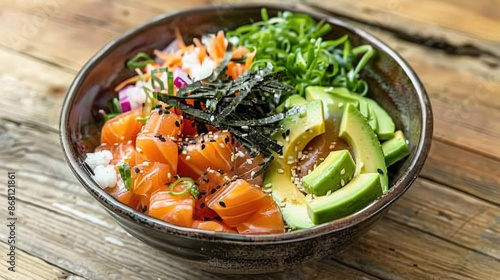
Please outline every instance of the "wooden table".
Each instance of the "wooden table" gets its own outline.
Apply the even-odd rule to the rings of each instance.
[[[435,120],[434,139],[429,157],[420,177],[408,193],[396,203],[387,216],[355,244],[336,257],[332,256],[312,266],[308,265],[284,274],[248,277],[247,279],[374,279],[378,278],[407,279],[439,278],[500,279],[500,0],[419,0],[339,0],[333,1],[309,0],[304,2],[322,8],[375,34],[394,48],[412,65],[423,81],[431,97]],[[164,12],[214,3],[219,1],[189,0],[162,1],[148,0],[71,0],[0,0],[0,152],[0,189],[2,217],[7,215],[7,172],[15,170],[17,177],[17,273],[7,271],[7,232],[5,224],[0,227],[1,266],[0,279],[54,279],[58,278],[121,279],[245,279],[239,276],[216,276],[182,266],[127,234],[78,183],[63,159],[58,137],[58,121],[61,105],[67,89],[78,70],[102,46],[125,31]]]

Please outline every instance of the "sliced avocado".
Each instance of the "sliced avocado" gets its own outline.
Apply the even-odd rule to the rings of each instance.
[[[385,140],[390,139],[394,136],[395,128],[395,124],[390,115],[373,99],[365,98],[370,108],[373,112],[378,125],[375,130],[380,140]]]
[[[313,171],[302,178],[302,183],[307,192],[319,196],[326,195],[329,191],[333,192],[345,186],[353,177],[356,167],[356,166],[348,150],[332,151]]]
[[[325,91],[325,87],[310,86],[306,88],[305,93],[306,99],[307,101],[320,100],[322,101],[324,106],[329,104],[336,105],[341,107],[345,104],[349,103],[354,105],[357,107],[359,103],[357,99],[347,95],[334,95],[329,93]]]
[[[285,102],[284,105],[286,109],[289,109],[295,106],[302,105],[307,103],[306,99],[305,99],[299,95],[298,95],[295,94],[288,97]]]
[[[294,161],[299,151],[302,151],[309,141],[316,136],[325,132],[325,127],[322,101],[314,101],[298,106],[299,113],[289,116],[282,120],[281,123],[283,130],[275,134],[274,138],[276,139],[279,144],[283,145],[283,155],[285,160],[289,160],[291,156]]]
[[[346,97],[357,100],[359,102],[358,109],[365,118],[367,118],[369,123],[372,128],[377,134],[380,140],[386,140],[392,138],[394,135],[395,127],[395,123],[391,117],[375,100],[357,95],[352,93],[345,88],[321,87],[308,87],[306,90],[306,99],[307,97],[307,89],[311,88],[310,91],[319,92],[324,92],[331,95],[341,97]]]
[[[327,196],[317,197],[308,203],[308,215],[314,224],[321,224],[336,219],[344,217],[362,209],[382,195],[382,190],[378,173],[367,173],[363,174],[360,174],[355,177],[344,187]]]
[[[354,106],[348,104],[345,106],[341,122],[339,136],[352,146],[354,151],[356,164],[356,171],[355,175],[367,173],[379,173],[383,193],[388,192],[388,182],[387,169],[383,152],[382,151],[381,145],[375,133],[366,120]]]
[[[408,145],[404,136],[403,132],[399,130],[395,132],[394,137],[382,143],[382,148],[385,158],[386,165],[389,166],[400,160],[405,157],[409,154],[409,150]]]
[[[315,137],[324,133],[325,129],[323,110],[323,106],[321,101],[315,101],[299,106],[303,107],[301,113],[289,116],[282,121],[283,130],[278,132],[273,138],[283,145],[283,156],[276,156],[266,171],[263,184],[264,187],[271,187],[273,198],[279,206],[284,219],[289,227],[294,229],[308,228],[314,226],[307,213],[307,202],[304,195],[300,191],[292,180],[291,162],[297,158],[298,152],[303,150],[306,145]]]

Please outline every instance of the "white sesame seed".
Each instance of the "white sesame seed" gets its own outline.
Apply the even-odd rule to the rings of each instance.
[[[225,148],[225,145],[223,143],[219,143],[219,147],[221,148]]]
[[[345,168],[343,168],[340,172],[341,175],[344,175],[345,173]]]
[[[185,150],[183,150],[182,153],[183,155],[187,155],[187,151]]]
[[[332,194],[332,190],[328,190],[326,194],[327,196]]]
[[[280,168],[280,169],[277,170],[278,174],[283,174],[284,172],[284,170]]]
[[[267,183],[267,184],[263,186],[266,188],[271,188],[272,186],[272,184],[271,183]]]
[[[340,108],[344,105],[343,102],[339,102],[338,107]]]
[[[246,161],[247,164],[252,164],[252,159],[250,158],[249,157]]]
[[[188,155],[187,157],[186,155],[186,160],[190,160],[191,157]]]
[[[253,178],[254,177],[256,172],[254,171],[252,171],[251,174],[251,176],[249,177]]]
[[[167,175],[167,176],[169,180],[172,179],[172,174],[169,172]]]
[[[341,185],[342,187],[345,186],[345,182],[344,179],[341,179]]]
[[[141,148],[138,147],[136,148],[137,152],[142,153],[143,152]]]

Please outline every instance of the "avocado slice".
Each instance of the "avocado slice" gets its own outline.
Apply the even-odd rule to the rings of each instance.
[[[323,106],[321,101],[315,101],[299,106],[300,113],[286,117],[281,123],[284,129],[275,134],[274,139],[283,145],[283,156],[279,156],[275,155],[275,159],[271,163],[265,173],[263,185],[266,188],[271,188],[273,198],[280,208],[283,217],[289,227],[293,229],[311,228],[313,224],[307,213],[307,202],[304,194],[300,191],[292,180],[292,168],[299,151],[302,151],[307,144],[315,137],[325,132],[325,125],[323,111]]]
[[[384,156],[381,145],[375,133],[366,120],[356,108],[350,104],[346,104],[344,110],[340,126],[339,137],[345,140],[348,144],[352,146],[354,151],[356,164],[356,171],[355,175],[366,173],[379,173],[383,193],[385,194],[388,190],[388,182],[387,169]]]
[[[294,94],[288,97],[285,102],[284,105],[286,109],[290,109],[295,106],[302,105],[308,103],[302,96]]]
[[[386,140],[391,138],[394,136],[395,124],[391,117],[375,100],[354,94],[352,94],[347,88],[319,87],[315,86],[306,88],[306,100],[308,92],[312,96],[320,96],[321,93],[333,96],[353,99],[358,101],[357,108],[368,121],[368,122],[377,135],[380,140]]]
[[[390,139],[394,136],[395,128],[395,124],[390,115],[374,100],[369,98],[365,98],[367,103],[375,116],[377,123],[377,127],[378,128],[374,129],[378,136],[379,140],[385,140]]]
[[[395,132],[394,137],[382,143],[382,149],[384,154],[386,165],[389,166],[400,160],[405,157],[409,154],[409,149],[406,140],[402,131],[399,130]]]
[[[308,193],[311,193],[317,196],[321,196],[326,194],[330,191],[333,192],[345,186],[352,178],[356,169],[356,166],[352,157],[348,150],[332,151],[314,170],[302,178],[302,184]]]
[[[362,209],[382,195],[382,191],[381,184],[378,173],[366,173],[364,174],[360,174],[355,177],[344,187],[327,196],[317,197],[308,203],[308,215],[314,224],[321,224],[336,219],[344,217]]]

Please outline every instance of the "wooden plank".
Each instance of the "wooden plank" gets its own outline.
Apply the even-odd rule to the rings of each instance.
[[[498,7],[499,3],[495,0],[474,1],[460,0],[443,0],[435,1],[427,0],[423,1],[403,0],[397,1],[369,0],[353,1],[343,0],[337,1],[305,0],[304,2],[332,11],[336,13],[367,22],[374,26],[373,30],[378,29],[378,26],[401,33],[407,39],[442,47],[450,52],[476,54],[492,53],[496,58],[500,57],[500,52],[498,47],[500,43],[500,35],[496,29],[500,22],[500,12],[493,7]]]
[[[63,160],[61,153],[57,152],[58,144],[56,134],[51,132],[43,134],[44,142],[34,145],[37,140],[43,137],[36,129],[26,132],[25,128],[12,125],[4,126],[5,132],[13,138],[12,145],[9,150],[18,152],[0,152],[0,168],[13,170],[17,169],[23,173],[19,175],[23,180],[22,184],[26,186],[22,198],[39,207],[48,208],[51,212],[63,215],[75,215],[89,223],[93,223],[109,230],[120,230],[85,191],[82,187],[78,185]],[[414,186],[409,191],[391,210],[388,217],[402,224],[406,224],[439,237],[440,238],[500,259],[500,243],[498,239],[500,231],[500,207],[483,202],[478,199],[428,181],[424,179],[418,179]],[[53,186],[53,190],[49,192],[42,186]],[[0,193],[5,193],[5,186],[0,185]],[[53,167],[41,167],[44,163]],[[442,217],[450,217],[444,222]],[[22,168],[18,169],[21,164]]]
[[[483,253],[500,260],[500,207],[479,201],[475,198],[424,179],[418,179],[411,188],[390,210],[387,217],[392,220],[418,229],[438,237],[452,242],[473,250]]]
[[[3,252],[8,252],[10,246],[0,241],[0,250],[2,253],[2,259],[0,269],[0,279],[68,279],[68,277],[74,277],[69,272],[58,267],[50,264],[39,258],[33,256],[18,248],[16,250],[16,263],[15,272],[8,271],[8,256]]]
[[[422,171],[421,176],[428,178],[436,182],[449,186],[498,205],[500,205],[500,177],[498,171],[499,161],[491,159],[472,151],[468,151],[439,141],[433,141],[430,153]]]
[[[388,219],[383,219],[357,243],[340,255],[337,259],[344,263],[382,278],[387,279],[426,279],[430,278],[437,279],[489,279],[493,280],[500,279],[500,261],[491,257],[477,253],[453,244],[436,237],[408,227],[403,227],[399,224]]]

